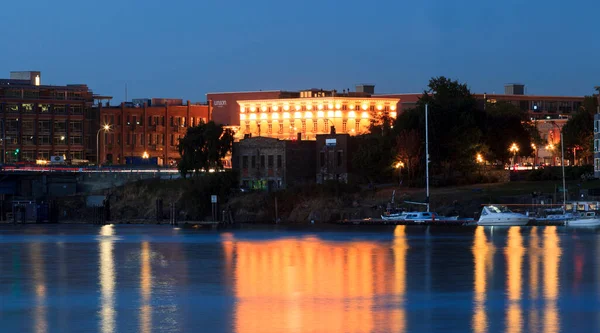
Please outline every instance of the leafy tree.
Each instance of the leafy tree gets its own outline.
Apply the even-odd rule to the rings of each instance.
[[[528,121],[526,114],[513,104],[505,102],[499,102],[497,103],[488,103],[486,107],[486,121],[484,133],[484,140],[490,151],[490,159],[496,160],[505,163],[511,159],[514,154],[508,150],[513,143],[520,147],[517,156],[530,156],[534,151],[531,145],[532,141],[532,134],[540,138],[539,133],[533,124]]]
[[[399,133],[396,138],[396,150],[398,162],[404,162],[409,179],[408,184],[414,178],[415,172],[418,165],[421,160],[423,148],[423,143],[421,140],[421,136],[418,130],[414,129],[410,130],[404,130]]]
[[[190,171],[197,175],[203,170],[216,169],[222,168],[222,160],[231,149],[233,142],[233,132],[229,129],[224,129],[222,125],[218,125],[212,121],[206,123],[202,122],[196,126],[188,128],[186,135],[179,141],[179,151],[181,158],[178,167],[181,174],[185,177]]]
[[[484,117],[477,107],[477,102],[466,85],[444,77],[437,77],[430,80],[427,91],[425,91],[414,109],[406,111],[398,117],[394,125],[394,130],[400,131],[414,129],[423,129],[420,140],[425,141],[425,123],[424,119],[425,105],[428,104],[429,110],[429,128],[430,158],[432,170],[444,175],[447,180],[453,171],[468,171],[476,167],[474,158],[481,145],[482,134],[481,129]]]
[[[568,157],[573,157],[571,153],[573,150],[577,150],[577,158],[586,161],[583,163],[589,163],[592,156],[593,156],[594,114],[598,106],[598,99],[592,96],[586,96],[580,109],[573,114],[562,129],[564,139],[565,151]]]
[[[394,157],[392,143],[388,136],[375,133],[371,133],[354,137],[354,145],[357,149],[352,156],[352,166],[355,173],[368,182],[375,182],[387,180],[392,177],[392,165]]]

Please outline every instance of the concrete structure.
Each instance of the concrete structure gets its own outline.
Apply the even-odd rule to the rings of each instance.
[[[352,138],[347,134],[336,134],[333,128],[330,134],[317,135],[316,140],[317,161],[316,171],[317,183],[321,184],[329,180],[333,180],[345,183],[348,183],[351,173],[351,165],[353,149]]]
[[[0,103],[2,130],[1,137],[2,141],[1,150],[4,163],[45,161],[50,160],[50,156],[64,156],[65,160],[76,161],[89,160],[96,154],[92,139],[94,135],[90,113],[96,95],[84,84],[60,86],[41,85],[41,73],[36,71],[29,72],[11,72],[11,79],[0,79]]]
[[[240,127],[236,137],[240,138],[246,135],[263,136],[286,140],[295,139],[299,132],[305,140],[315,140],[318,134],[328,134],[331,126],[335,126],[338,133],[346,133],[352,135],[357,135],[367,133],[371,122],[384,115],[395,118],[399,98],[373,98],[370,94],[362,92],[346,92],[326,91],[313,89],[300,92],[300,98],[288,98],[253,100],[239,100]]]
[[[209,105],[191,104],[189,100],[185,105],[181,100],[167,99],[151,99],[152,107],[145,104],[123,103],[117,107],[98,105],[99,121],[95,129],[101,131],[100,135],[99,149],[100,163],[121,164],[126,164],[126,157],[158,157],[167,165],[173,165],[180,157],[178,149],[178,142],[185,134],[188,128],[209,120]],[[100,128],[104,125],[109,125],[111,129],[107,132]]]
[[[232,163],[233,169],[239,172],[241,187],[260,190],[275,190],[295,184],[306,182],[314,182],[315,176],[315,141],[293,140],[289,141],[263,137],[249,137],[233,144]]]

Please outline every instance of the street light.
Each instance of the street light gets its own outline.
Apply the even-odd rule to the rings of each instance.
[[[402,161],[398,161],[395,165],[394,167],[397,169],[399,169],[399,185],[403,184],[402,183],[402,171],[401,171],[404,166],[404,163]]]
[[[518,144],[514,143],[510,146],[509,151],[513,153],[513,167],[514,167],[516,155],[519,150]]]
[[[531,143],[531,146],[534,151],[534,161],[533,165],[532,170],[536,169],[537,161],[537,147],[535,143]]]
[[[110,130],[110,126],[109,124],[105,124],[98,130],[97,135],[97,145],[96,154],[97,159],[96,159],[98,166],[100,166],[99,151],[99,135],[101,131],[107,132]],[[104,149],[104,144],[103,147]],[[103,154],[104,156],[104,153]]]

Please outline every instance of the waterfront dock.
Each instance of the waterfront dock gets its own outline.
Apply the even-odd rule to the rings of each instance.
[[[436,226],[476,226],[478,221],[465,219],[463,220],[440,220],[422,221],[402,220],[394,221],[377,218],[365,218],[363,219],[345,219],[337,221],[336,224],[343,225],[403,225]],[[565,221],[555,220],[535,220],[531,219],[527,225],[530,226],[560,226],[565,225]]]

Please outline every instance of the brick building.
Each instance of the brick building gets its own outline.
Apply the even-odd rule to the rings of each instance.
[[[157,157],[165,165],[173,165],[180,157],[178,149],[178,140],[185,135],[188,127],[197,126],[201,121],[208,122],[210,117],[209,105],[192,104],[188,101],[184,105],[182,100],[170,99],[154,99],[150,100],[138,100],[142,103],[123,103],[119,106],[98,106],[100,123],[98,128],[101,132],[99,146],[100,163],[121,164],[126,164],[126,157]],[[109,125],[111,129],[107,132],[102,130],[102,125]]]
[[[42,85],[41,78],[41,72],[35,71],[11,72],[11,79],[0,79],[0,109],[2,113],[2,154],[4,163],[27,162],[34,162],[38,160],[49,161],[51,156],[62,156],[67,160],[75,162],[92,159],[95,153],[92,139],[93,133],[93,112],[92,107],[95,97],[90,89],[84,84],[58,86]]]
[[[261,100],[268,99],[291,98],[299,97],[300,93],[277,90],[273,90],[269,91],[260,91],[232,92],[206,93],[207,101],[213,104],[212,114],[211,119],[217,123],[229,126],[239,126],[240,124],[239,108],[238,101],[241,100]]]
[[[295,140],[279,140],[274,138],[260,137],[249,137],[233,143],[232,162],[233,169],[239,171],[240,186],[247,188],[261,190],[274,190],[287,187],[291,185],[306,182],[314,182],[315,176],[315,158],[316,154],[315,147],[315,141]]]
[[[347,183],[351,177],[352,167],[351,168],[352,155],[354,147],[351,136],[347,134],[336,134],[333,128],[330,134],[316,135],[316,150],[317,154],[316,169],[316,179],[317,183],[321,184],[328,180],[332,180]]]

